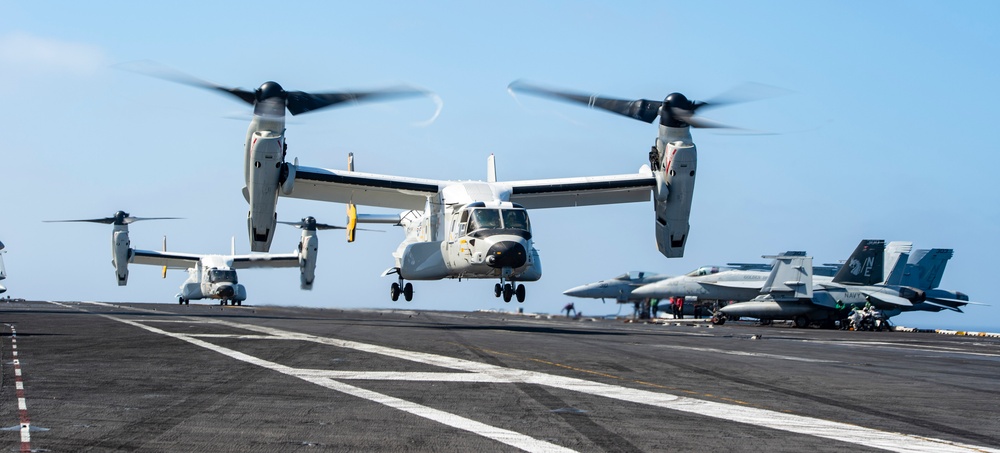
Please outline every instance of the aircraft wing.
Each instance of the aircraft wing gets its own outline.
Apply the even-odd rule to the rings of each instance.
[[[232,256],[232,263],[231,265],[233,269],[264,268],[278,268],[299,267],[299,256],[295,253],[289,253],[287,254],[261,254],[239,255]]]
[[[498,183],[510,188],[509,201],[520,204],[526,208],[548,208],[581,206],[649,201],[653,189],[657,183],[648,167],[644,166],[639,173],[590,177],[579,177],[535,180],[509,181]]]
[[[137,264],[163,266],[172,269],[187,269],[194,268],[204,255],[185,253],[167,252],[134,249],[133,256],[130,262]]]
[[[289,195],[279,190],[281,196],[322,201],[411,210],[424,210],[427,197],[438,194],[448,182],[435,180],[366,173],[353,171],[326,169],[312,167],[296,166],[293,189]]]

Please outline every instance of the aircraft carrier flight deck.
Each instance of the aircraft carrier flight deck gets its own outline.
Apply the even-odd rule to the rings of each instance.
[[[179,305],[28,301],[0,303],[0,448],[9,451],[421,451],[452,452],[537,451],[541,452],[762,451],[1000,451],[1000,338],[897,332],[860,332],[737,325],[627,323],[619,320],[505,313],[424,311],[408,309],[354,310],[258,306]]]

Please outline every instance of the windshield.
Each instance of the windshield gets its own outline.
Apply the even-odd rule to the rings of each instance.
[[[468,220],[467,232],[470,233],[477,230],[486,229],[514,229],[530,231],[530,226],[526,210],[522,209],[499,209],[480,208],[471,210]]]
[[[529,224],[526,210],[520,209],[502,209],[504,228],[513,229],[529,230]]]
[[[226,270],[212,269],[208,271],[209,282],[212,283],[226,282],[233,283],[237,283],[237,278],[235,270]]]
[[[689,277],[694,277],[715,274],[721,271],[720,267],[716,266],[703,266],[685,275]]]

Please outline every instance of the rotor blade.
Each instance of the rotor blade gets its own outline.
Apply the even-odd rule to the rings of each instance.
[[[48,223],[69,222],[87,222],[92,223],[111,224],[115,221],[115,217],[105,217],[107,218],[91,219],[85,219],[63,220],[46,220],[42,222]]]
[[[698,107],[712,108],[734,104],[745,103],[777,97],[791,93],[791,91],[784,89],[754,82],[748,82],[736,86],[705,101]]]
[[[286,105],[292,116],[321,109],[347,102],[363,102],[387,100],[397,98],[431,94],[428,91],[406,86],[398,86],[385,89],[373,91],[343,92],[311,93],[300,91],[289,91]]]
[[[601,109],[648,123],[652,123],[657,118],[662,102],[642,99],[632,101],[551,89],[529,84],[519,80],[508,85],[508,91],[512,93],[516,92],[551,98],[585,105],[589,107]]]
[[[139,217],[135,217],[129,216],[124,219],[125,224],[129,224],[137,221],[156,220],[179,219],[183,218],[169,217],[153,217],[149,218]]]
[[[253,105],[255,101],[255,95],[253,91],[249,91],[238,88],[229,88],[206,81],[161,64],[148,60],[139,61],[121,64],[116,66],[121,69],[186,85],[224,93],[234,96],[248,104]]]
[[[737,129],[734,127],[708,119],[704,117],[694,115],[695,111],[690,111],[678,108],[672,108],[672,112],[675,118],[679,119],[694,128],[716,128]]]

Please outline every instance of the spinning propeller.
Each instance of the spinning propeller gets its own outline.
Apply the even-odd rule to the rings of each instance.
[[[708,101],[700,101],[690,100],[681,93],[671,93],[662,101],[642,99],[628,100],[557,90],[534,85],[518,80],[507,86],[510,93],[523,93],[576,103],[604,110],[651,124],[659,116],[661,125],[671,127],[716,128],[734,128],[696,115],[701,109],[718,107],[756,100],[777,95],[776,89],[756,84],[746,84]]]
[[[278,221],[277,223],[279,223],[293,226],[300,229],[311,231],[333,229],[349,229],[345,226],[339,226],[322,223],[318,223],[314,217],[308,216],[297,222]],[[380,230],[360,229],[356,229],[358,230],[380,232],[384,232]]]
[[[118,211],[111,217],[93,219],[56,220],[44,221],[45,222],[86,222],[119,225],[127,225],[137,221],[150,220],[179,219],[182,218],[170,217],[153,217],[149,218],[137,217],[132,217],[129,213],[122,211]]]
[[[263,103],[280,102],[292,115],[296,115],[326,108],[349,102],[355,103],[424,95],[433,96],[431,92],[407,86],[399,86],[370,91],[346,91],[311,93],[300,91],[287,91],[277,82],[267,81],[254,91],[237,88],[226,87],[202,80],[167,67],[148,61],[122,65],[123,69],[191,86],[229,94],[255,107]]]

